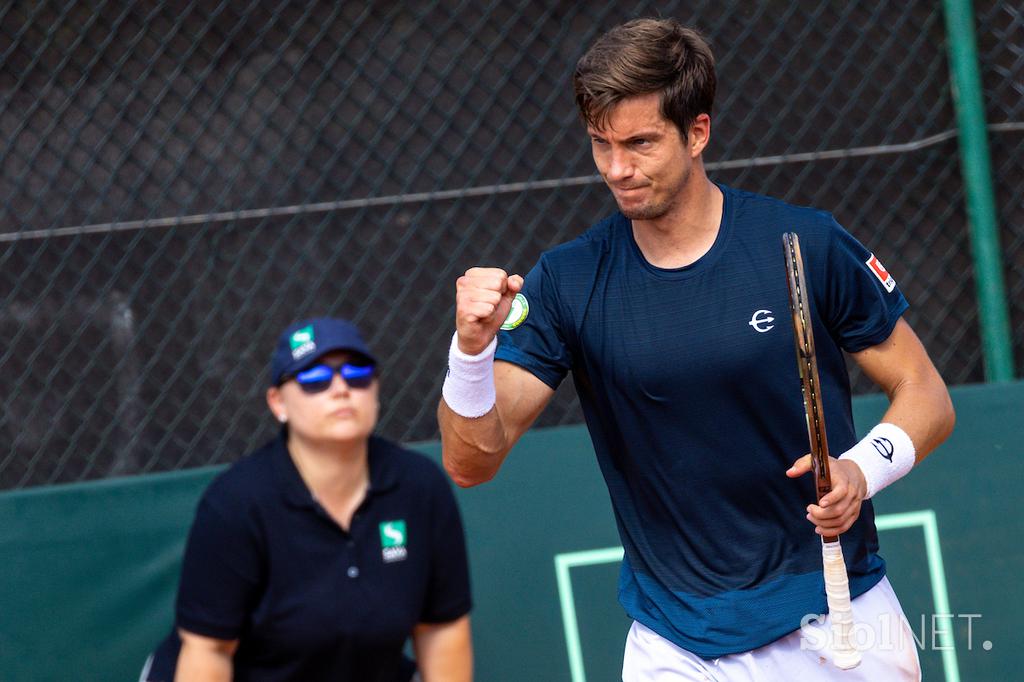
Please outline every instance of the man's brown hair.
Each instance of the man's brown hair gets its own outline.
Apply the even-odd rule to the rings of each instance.
[[[576,102],[582,117],[588,125],[599,129],[604,127],[613,107],[625,98],[653,93],[661,93],[661,113],[675,124],[684,138],[698,114],[711,113],[716,87],[714,58],[708,45],[699,33],[673,19],[637,19],[613,28],[597,40],[577,63],[573,78]]]

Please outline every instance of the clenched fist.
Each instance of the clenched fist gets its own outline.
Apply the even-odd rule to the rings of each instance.
[[[456,325],[458,336],[458,347],[464,354],[477,355],[489,345],[509,313],[515,295],[523,288],[523,278],[518,275],[509,275],[502,269],[473,267],[456,281]]]

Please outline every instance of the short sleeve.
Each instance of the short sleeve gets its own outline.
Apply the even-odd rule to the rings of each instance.
[[[856,352],[883,342],[888,338],[900,317],[909,306],[894,278],[877,257],[832,219],[832,224],[827,245],[826,269],[818,271],[825,281],[817,283],[819,291],[825,291],[823,314],[830,333],[840,347],[849,352]]]
[[[189,632],[218,639],[232,640],[239,638],[259,596],[263,566],[261,544],[252,527],[253,520],[226,505],[217,504],[215,484],[201,499],[188,539],[183,563],[176,610],[177,626]]]
[[[419,619],[423,623],[441,623],[453,621],[468,613],[471,607],[471,599],[468,563],[463,526],[455,498],[445,478],[437,472],[435,487],[431,499],[432,541],[429,578],[424,602]]]
[[[543,256],[527,276],[521,294],[525,301],[525,315],[517,327],[499,332],[496,359],[513,363],[528,370],[553,389],[557,388],[572,366],[572,356],[566,343],[559,307],[557,287],[553,281],[546,262]]]

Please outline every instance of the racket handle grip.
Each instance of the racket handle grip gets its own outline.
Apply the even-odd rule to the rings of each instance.
[[[822,546],[825,587],[832,633],[834,664],[841,669],[852,669],[861,663],[861,653],[854,647],[852,639],[853,617],[847,572],[839,540],[832,542],[823,542]]]

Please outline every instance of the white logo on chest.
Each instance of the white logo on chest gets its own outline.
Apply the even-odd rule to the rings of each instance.
[[[774,328],[773,323],[775,319],[772,315],[772,311],[762,309],[755,312],[748,324],[756,331],[760,333],[764,333]]]

